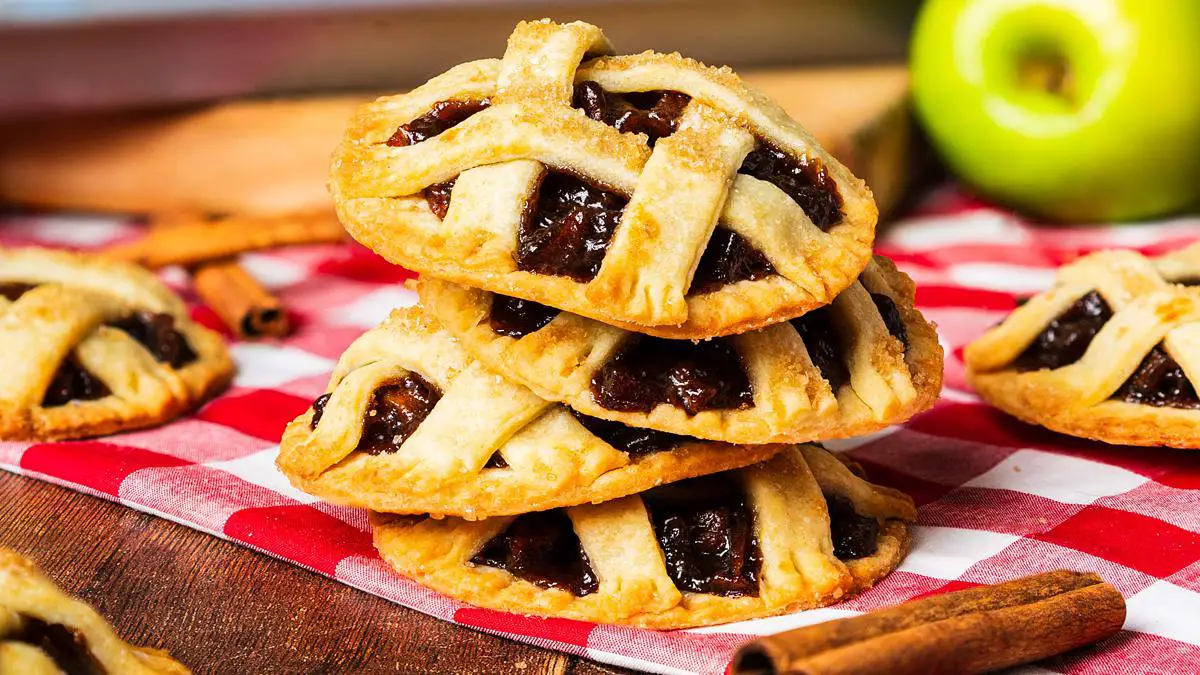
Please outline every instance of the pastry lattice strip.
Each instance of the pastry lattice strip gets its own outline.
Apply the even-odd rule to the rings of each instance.
[[[867,483],[829,452],[817,446],[793,446],[763,464],[688,481],[604,503],[576,506],[548,515],[505,517],[476,521],[375,516],[375,542],[381,553],[399,572],[452,597],[498,610],[663,628],[714,624],[829,604],[869,587],[897,564],[907,548],[906,522],[916,517],[911,500],[901,493]],[[703,543],[712,537],[733,543],[716,551]],[[533,549],[545,557],[529,558],[522,552]]]
[[[397,310],[387,322],[356,340],[340,358],[323,402],[290,424],[283,438],[278,465],[298,487],[333,502],[397,513],[432,513],[478,518],[616,498],[668,481],[750,464],[774,455],[782,446],[742,447],[631,429],[578,417],[563,407],[541,399],[527,389],[497,376],[469,358],[453,338],[417,309]],[[380,395],[398,386],[422,389],[416,396],[402,397],[394,408],[380,403]],[[392,418],[394,426],[375,426],[375,419]]]
[[[7,549],[0,548],[0,673],[54,673],[95,672],[128,675],[187,675],[191,671],[159,650],[134,647],[121,640],[104,619],[88,605],[65,594],[37,570],[30,561]]]
[[[0,383],[0,436],[50,438],[100,434],[158,421],[203,399],[227,381],[234,367],[219,336],[190,321],[185,305],[148,271],[133,266],[38,249],[0,249],[0,341],[6,347],[0,354],[0,370],[8,374]],[[64,401],[74,392],[80,398]]]
[[[1200,448],[1200,399],[1195,390],[1200,378],[1200,291],[1194,287],[1200,279],[1200,244],[1157,258],[1148,258],[1132,251],[1107,251],[1090,255],[1060,269],[1052,287],[1027,302],[965,349],[968,378],[986,400],[1017,417],[1061,432],[1113,443]]]
[[[1200,382],[1200,293],[1181,284],[1200,281],[1200,244],[1157,259],[1147,258],[1133,251],[1108,251],[1092,254],[1060,269],[1053,286],[1016,309],[1000,326],[984,335],[967,349],[966,358],[975,372],[991,372],[1010,366],[1052,322],[1089,294],[1096,293],[1111,312],[1078,360],[1038,375],[1055,383],[1083,405],[1094,405],[1111,398],[1136,371],[1151,350],[1160,345],[1178,364],[1191,382]]]
[[[616,407],[601,400],[596,383],[610,376],[610,367],[628,351],[655,340],[576,315],[556,312],[543,326],[519,336],[500,334],[491,321],[500,297],[433,279],[422,279],[419,288],[423,302],[477,358],[506,377],[522,383],[544,398],[564,402],[579,412],[641,427],[737,443],[798,442],[861,435],[901,421],[933,404],[941,385],[942,354],[935,331],[912,306],[914,285],[887,260],[880,257],[829,306],[793,321],[714,341],[735,353],[746,380],[741,404],[689,410],[677,401],[664,401],[638,409]],[[694,359],[698,368],[713,370],[717,365],[687,355],[691,342],[660,340],[658,361],[685,364]]]
[[[665,336],[697,338],[740,331],[786,319],[824,304],[851,282],[869,259],[876,212],[868,190],[776,105],[743,83],[728,69],[714,69],[676,55],[613,56],[600,30],[590,25],[537,22],[518,25],[504,58],[461,64],[408,94],[383,98],[360,109],[335,157],[332,186],[342,219],[354,236],[396,262],[447,279],[541,302],[611,322],[640,325]],[[566,172],[629,199],[593,277],[579,281],[521,270],[518,261],[519,230],[549,171]],[[611,94],[669,90],[689,97],[669,134],[650,147],[644,134],[622,132],[572,106],[576,83],[595,83]],[[738,171],[755,146],[771,147],[816,172],[835,192],[840,218],[827,232],[817,225],[794,198],[772,183]],[[689,294],[694,275],[718,224],[736,234],[769,262],[772,274],[731,284],[711,292]],[[438,134],[398,148],[388,143],[398,130],[448,101],[491,104]],[[434,213],[423,194],[454,180],[444,220]]]

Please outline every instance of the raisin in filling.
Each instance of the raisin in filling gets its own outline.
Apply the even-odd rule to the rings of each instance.
[[[440,219],[444,219],[448,213],[451,197],[452,189],[457,179],[452,180],[427,186],[423,191],[423,195],[427,201],[432,212]]]
[[[823,307],[811,311],[791,321],[792,326],[797,330],[813,363],[821,373],[822,377],[828,382],[835,396],[843,385],[849,382],[849,371],[842,358],[842,341],[833,324],[832,316],[828,308]]]
[[[1091,342],[1112,315],[1111,309],[1097,291],[1091,291],[1078,300],[1064,312],[1054,319],[1014,361],[1012,366],[1021,371],[1061,368],[1076,362],[1083,356]]]
[[[426,114],[398,127],[391,137],[386,142],[387,146],[400,147],[413,145],[439,135],[488,107],[490,103],[489,99],[460,101],[452,100],[438,102]]]
[[[670,340],[645,336],[639,336],[596,372],[591,381],[591,391],[595,401],[606,409],[629,412],[648,412],[661,403],[667,403],[681,408],[690,415],[712,409],[745,409],[753,406],[753,394],[749,379],[739,356],[726,340],[717,339],[696,343],[684,340]]]
[[[137,312],[108,325],[124,332],[141,344],[161,363],[165,363],[177,369],[195,361],[197,357],[184,336],[175,328],[173,316],[163,313]]]
[[[539,330],[550,322],[561,311],[532,301],[500,295],[493,295],[488,322],[493,332],[500,335],[519,338]]]
[[[702,294],[715,291],[723,286],[745,280],[755,280],[776,274],[776,270],[767,258],[743,237],[730,229],[718,226],[709,241],[699,263],[690,288],[691,293]]]
[[[835,182],[819,162],[806,157],[794,158],[767,141],[760,139],[755,148],[744,160],[739,172],[774,184],[795,201],[819,229],[825,231],[842,220],[842,201]]]
[[[326,393],[315,399],[311,405],[313,412],[310,423],[310,428],[315,430],[323,415],[326,406],[331,397],[331,393]]]
[[[891,335],[901,342],[906,351],[909,346],[909,340],[906,326],[899,308],[891,297],[881,293],[870,293],[871,297],[878,310],[887,329]]]
[[[36,287],[36,284],[31,284],[19,282],[2,282],[0,285],[0,296],[14,302],[27,292]]]
[[[1167,407],[1191,409],[1200,409],[1200,400],[1194,387],[1176,360],[1169,355],[1160,343],[1150,351],[1133,374],[1114,395],[1113,398],[1131,403],[1143,404],[1158,407]]]
[[[374,392],[364,415],[364,426],[357,450],[372,455],[395,453],[425,419],[443,395],[439,389],[415,373],[409,373],[399,382],[381,387]]]
[[[111,392],[107,386],[80,363],[73,353],[65,359],[54,374],[44,395],[42,405],[46,407],[60,406],[74,400],[94,400],[108,396]]]
[[[581,110],[591,119],[603,122],[623,133],[641,133],[649,136],[649,143],[652,147],[658,139],[669,136],[677,130],[679,118],[691,97],[678,91],[633,92],[621,94],[606,91],[597,82],[587,81],[575,85],[572,106]]]
[[[727,475],[717,474],[678,482],[644,492],[643,498],[665,561],[668,575],[680,590],[733,597],[757,596],[762,557],[754,529],[754,519],[741,486]]]
[[[687,437],[654,430],[631,427],[620,423],[584,415],[571,409],[572,413],[585,429],[612,447],[635,457],[642,456],[673,448],[689,440]]]
[[[73,675],[102,675],[106,672],[104,667],[92,654],[85,637],[82,633],[59,624],[52,624],[32,617],[22,616],[22,627],[18,634],[6,638],[37,647],[50,658],[61,671]]]
[[[830,525],[835,557],[841,560],[853,560],[871,556],[876,552],[879,532],[879,524],[876,518],[857,514],[850,499],[840,495],[825,493],[830,520]]]
[[[535,200],[528,204],[519,228],[516,261],[519,270],[568,277],[580,282],[590,281],[598,271],[611,238],[620,220],[628,199],[566,173],[551,171],[544,175]]]
[[[599,582],[565,511],[557,509],[550,511],[530,513],[519,516],[503,531],[492,539],[470,560],[473,564],[493,567],[505,570],[517,577],[543,588],[562,588],[577,596],[585,596],[598,591]]]

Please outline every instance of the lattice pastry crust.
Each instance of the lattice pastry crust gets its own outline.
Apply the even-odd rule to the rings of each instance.
[[[418,286],[423,303],[483,364],[548,399],[563,402],[581,413],[641,427],[735,443],[800,442],[862,435],[904,420],[932,405],[940,390],[943,355],[934,328],[912,307],[914,284],[887,259],[879,258],[827,308],[761,330],[718,339],[717,347],[735,351],[749,390],[741,404],[695,411],[672,399],[636,410],[607,407],[599,402],[595,388],[630,345],[660,344],[658,355],[646,359],[651,362],[687,362],[684,354],[694,343],[647,338],[577,315],[558,313],[541,327],[520,337],[497,333],[491,322],[497,295],[423,277]],[[802,338],[801,329],[819,324],[826,326],[832,339],[822,346],[811,333]],[[715,364],[699,361],[698,369],[715,369]],[[884,317],[881,303],[890,303],[889,320]],[[676,377],[674,370],[658,374],[665,379]],[[892,331],[906,335],[907,348]],[[835,392],[830,377],[843,381]],[[825,358],[819,367],[810,352]]]
[[[161,650],[134,647],[121,640],[104,619],[90,606],[65,594],[35,568],[32,562],[10,550],[0,547],[0,673],[30,675],[88,672],[99,672],[114,675],[187,675],[190,671]]]
[[[503,379],[469,358],[458,342],[417,308],[398,310],[379,327],[363,335],[345,351],[332,377],[319,422],[314,425],[312,408],[291,423],[285,431],[277,464],[297,487],[332,502],[387,512],[450,515],[475,519],[611,499],[684,478],[748,465],[773,456],[783,445],[737,446],[644,431],[577,417],[564,407],[541,399],[522,386]],[[368,444],[372,434],[363,423],[384,414],[374,402],[375,392],[415,374],[438,391],[441,397],[422,409],[409,400],[408,412],[418,424],[393,437],[390,429],[381,435],[394,442],[376,455]],[[596,426],[622,430],[628,443]]]
[[[1052,287],[1015,310],[1003,323],[987,332],[964,350],[968,379],[988,402],[1023,420],[1067,434],[1119,444],[1200,448],[1200,400],[1196,396],[1195,383],[1200,381],[1200,288],[1200,244],[1157,258],[1147,258],[1133,251],[1108,251],[1090,255],[1060,269]]]
[[[185,305],[151,273],[139,267],[66,252],[37,249],[0,249],[0,370],[0,439],[55,439],[94,436],[162,423],[185,411],[225,387],[235,369],[221,336],[191,321]]]
[[[673,53],[615,56],[599,28],[583,23],[560,25],[545,20],[517,25],[502,60],[484,60],[459,65],[407,94],[382,98],[359,109],[332,161],[331,189],[341,220],[355,238],[397,264],[440,278],[530,300],[665,337],[702,338],[744,331],[790,318],[827,303],[855,279],[869,259],[877,213],[870,191],[779,107],[725,68],[712,68]],[[537,214],[549,174],[583,181],[627,201],[617,226],[588,246],[607,245],[598,268],[574,272],[578,278],[539,272],[521,256],[522,225]],[[674,92],[686,95],[686,105],[654,113],[674,133],[654,137],[627,126],[627,134],[571,105],[581,97],[576,86],[601,89],[605,101],[637,92]],[[733,261],[734,281],[702,293],[691,287],[707,248],[721,249],[718,240],[737,250],[743,243],[754,249],[757,274]],[[805,196],[793,198],[779,186],[785,169],[746,169],[743,161],[754,153],[752,164],[774,152],[789,163],[794,188]],[[433,120],[439,112],[453,118],[408,140],[395,140],[407,128]],[[450,200],[443,219],[431,209],[431,190]],[[800,202],[811,198],[817,204],[837,203],[837,212],[808,204],[821,226]],[[486,101],[491,105],[478,112],[444,107]]]
[[[684,534],[680,545],[679,531],[687,531],[688,521],[654,516],[663,507],[653,491],[608,502],[566,508],[565,513],[591,575],[590,593],[581,595],[567,586],[548,587],[479,560],[495,537],[513,532],[520,517],[504,517],[472,522],[455,519],[419,519],[374,515],[375,546],[398,572],[451,597],[476,605],[519,613],[658,628],[674,628],[716,624],[832,604],[870,587],[897,566],[907,551],[910,536],[906,524],[916,518],[912,501],[905,494],[865,482],[833,454],[816,445],[795,446],[760,464],[695,481],[723,480],[742,492],[759,557],[757,569],[748,577],[747,562],[740,565],[741,594],[715,592],[714,588],[685,589],[689,581],[677,580],[687,569],[679,552],[697,553],[697,539]],[[827,494],[847,499],[856,517],[869,524],[855,559],[839,561],[835,548],[845,544],[832,536]],[[702,522],[735,522],[738,514],[705,504]],[[688,481],[659,489],[690,489]],[[665,550],[661,537],[672,538],[670,551]]]

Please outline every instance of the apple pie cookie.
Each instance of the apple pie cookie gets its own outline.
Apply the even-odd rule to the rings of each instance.
[[[0,547],[0,675],[52,675],[84,673],[102,673],[112,675],[186,675],[190,670],[172,659],[164,651],[131,646],[120,639],[104,619],[90,606],[65,594],[35,568],[32,562],[10,550]]]
[[[482,363],[550,400],[563,402],[578,412],[639,427],[735,443],[800,442],[865,434],[907,419],[932,405],[941,386],[942,352],[933,327],[912,307],[914,288],[910,279],[881,257],[827,307],[815,309],[795,319],[752,332],[699,342],[646,336],[526,301],[423,277],[418,286],[423,303]]]
[[[1130,251],[1107,251],[1090,255],[1060,269],[1051,289],[1028,300],[996,327],[987,332],[964,350],[968,379],[985,400],[1015,417],[1059,432],[1117,444],[1200,448],[1200,402],[1194,382],[1200,381],[1200,288],[1200,244],[1155,259]]]
[[[599,28],[579,22],[561,25],[545,20],[517,25],[503,58],[461,64],[407,94],[382,98],[359,109],[333,159],[331,188],[340,218],[354,237],[395,263],[437,277],[674,338],[703,338],[744,331],[788,319],[827,303],[855,279],[869,260],[877,213],[869,190],[779,107],[725,68],[712,68],[675,54],[615,55]]]
[[[398,572],[451,597],[477,605],[513,612],[665,629],[716,624],[833,604],[869,587],[896,567],[909,548],[908,523],[917,515],[910,497],[865,481],[855,470],[818,445],[791,446],[766,462],[745,468],[689,479],[608,502],[478,521],[373,514],[375,546]]]
[[[387,512],[450,515],[473,519],[614,499],[670,481],[752,464],[775,455],[784,445],[735,446],[631,427],[574,413],[565,407],[541,399],[522,386],[502,379],[471,360],[450,335],[416,308],[396,311],[383,325],[363,335],[342,356],[330,382],[329,392],[318,398],[310,410],[287,426],[277,464],[297,487],[328,501]]]
[[[234,367],[221,336],[191,321],[184,303],[146,269],[71,253],[31,249],[0,249],[0,370],[0,438],[45,440],[102,435],[166,422],[220,390],[231,378]]]

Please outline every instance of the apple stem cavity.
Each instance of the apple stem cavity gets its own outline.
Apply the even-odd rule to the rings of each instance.
[[[1017,71],[1020,87],[1048,93],[1065,101],[1073,107],[1078,103],[1072,68],[1068,60],[1061,51],[1050,49],[1040,49],[1030,52],[1020,59]]]

